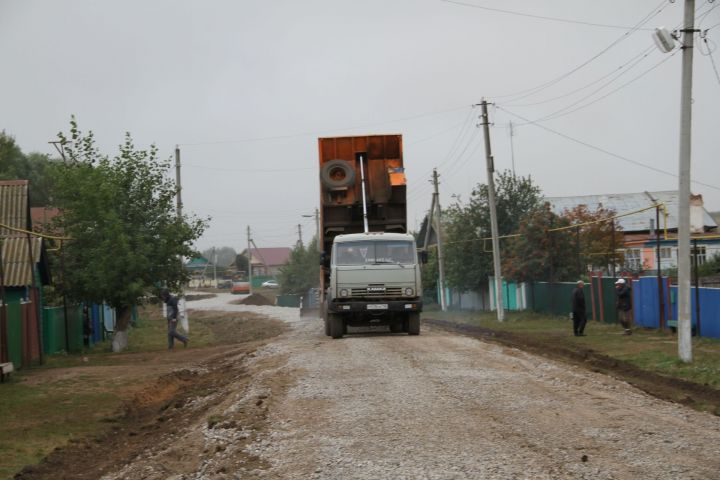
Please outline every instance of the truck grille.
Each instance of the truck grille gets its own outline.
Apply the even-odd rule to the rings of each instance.
[[[368,288],[351,288],[351,297],[400,297],[402,294],[402,287],[387,287],[383,290],[379,290],[372,291],[372,286],[370,291],[368,291]]]

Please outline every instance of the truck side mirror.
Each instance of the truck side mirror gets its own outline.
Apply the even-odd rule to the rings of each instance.
[[[427,264],[428,260],[428,252],[424,250],[419,252],[419,258],[421,263],[423,264]]]
[[[326,252],[322,252],[320,256],[320,265],[324,267],[329,267],[330,261],[329,257]]]

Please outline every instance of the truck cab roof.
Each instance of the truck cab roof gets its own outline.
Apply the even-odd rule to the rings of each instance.
[[[405,241],[414,241],[414,237],[410,234],[400,233],[378,232],[370,232],[368,233],[342,234],[334,237],[334,242],[337,243],[360,241],[388,240]]]

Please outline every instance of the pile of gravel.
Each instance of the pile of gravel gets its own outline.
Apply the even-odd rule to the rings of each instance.
[[[274,305],[274,302],[270,300],[266,297],[260,294],[254,293],[236,303],[246,305],[263,306],[267,306]]]

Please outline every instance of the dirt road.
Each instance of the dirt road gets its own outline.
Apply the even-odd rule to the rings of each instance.
[[[214,479],[218,478],[317,479],[585,479],[715,479],[720,477],[720,418],[650,397],[626,383],[576,367],[437,329],[424,328],[420,337],[382,333],[353,334],[336,341],[324,336],[320,319],[299,317],[296,309],[228,305],[230,294],[191,303],[193,309],[249,310],[287,321],[291,329],[250,355],[238,355],[192,371],[223,373],[223,382],[214,382],[210,391],[188,398],[161,413],[162,424],[173,428],[141,429],[125,441],[146,443],[142,450],[105,471],[104,479]]]

